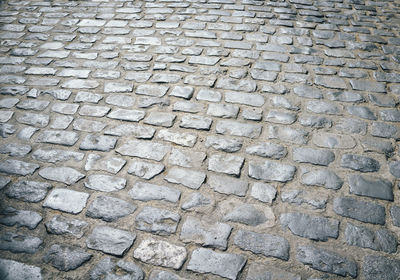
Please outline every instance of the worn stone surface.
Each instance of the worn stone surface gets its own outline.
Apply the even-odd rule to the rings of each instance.
[[[30,279],[23,270],[31,271],[33,279],[284,279],[329,279],[357,277],[361,279],[397,279],[397,232],[400,226],[399,194],[400,86],[399,0],[384,1],[250,0],[26,1],[5,0],[0,3],[0,221],[3,231],[18,236],[8,242],[17,248],[23,238],[34,237],[44,242],[32,254],[2,251],[7,263],[4,270],[16,279]],[[70,271],[63,249],[51,250],[53,245],[78,247],[93,257]],[[248,262],[231,264],[230,258],[199,258],[199,269],[191,269],[193,251],[206,247],[214,254],[245,255]],[[152,236],[160,236],[158,241],[180,247],[178,261],[171,262],[162,245],[144,245],[140,258],[134,258],[136,248]],[[95,228],[107,225],[112,229],[103,231],[99,246],[94,249],[83,246]],[[124,258],[106,257],[121,243],[117,229],[138,238],[137,244],[129,244],[128,237],[115,255]],[[304,262],[295,256],[300,247],[313,243],[319,248]],[[50,262],[42,261],[52,251]],[[6,278],[0,268],[0,279]],[[361,271],[355,275],[354,266]]]
[[[146,263],[158,266],[167,267],[178,269],[182,266],[183,262],[186,260],[187,254],[186,250],[184,247],[172,244],[165,241],[158,240],[152,239],[143,240],[135,250],[133,254],[134,258],[138,259]]]
[[[91,259],[92,255],[88,253],[84,250],[78,247],[55,244],[50,247],[43,259],[44,262],[49,263],[54,267],[61,271],[66,271],[73,270],[79,267],[83,264]]]
[[[23,263],[12,260],[6,259],[0,259],[0,276],[4,279],[8,279],[12,280],[17,279],[36,280],[40,280],[42,279],[42,275],[40,267],[25,264]]]
[[[189,262],[187,268],[189,270],[202,273],[210,273],[230,279],[236,279],[238,272],[242,269],[246,262],[246,258],[240,255],[234,254],[225,253],[221,253],[215,252],[209,249],[200,248],[193,251]]]
[[[105,253],[117,256],[123,256],[126,251],[131,247],[136,237],[135,233],[111,227],[105,226],[96,226],[86,240],[86,244],[88,248],[101,251]]]

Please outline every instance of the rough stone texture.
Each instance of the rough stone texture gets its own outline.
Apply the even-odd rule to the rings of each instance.
[[[120,218],[132,214],[136,210],[136,206],[125,201],[121,199],[105,196],[98,196],[89,206],[87,211],[86,216],[93,218],[98,218],[103,220],[107,222],[112,222]]]
[[[152,207],[145,207],[137,214],[135,221],[135,227],[140,230],[154,233],[160,235],[168,235],[176,232],[177,226],[180,220],[180,215],[174,212],[168,210]]]
[[[363,272],[365,279],[369,280],[376,279],[380,278],[389,280],[393,280],[397,279],[400,272],[400,261],[397,259],[391,259],[380,256],[369,255],[364,258],[363,265]]]
[[[321,271],[336,274],[342,276],[346,276],[348,275],[354,278],[358,275],[358,269],[356,264],[353,259],[346,258],[339,254],[333,251],[320,248],[312,246],[305,246],[303,245],[298,247],[296,257],[297,260],[305,264],[309,265],[313,268]]]
[[[369,202],[359,200],[349,197],[338,197],[334,200],[333,207],[334,211],[339,215],[346,217],[352,218],[360,221],[375,224],[379,224],[383,225],[385,222],[385,208],[381,205]]]
[[[10,280],[24,279],[29,280],[41,280],[42,278],[41,270],[39,267],[25,264],[23,263],[12,260],[6,259],[0,259],[0,275],[1,279]]]
[[[184,247],[175,245],[164,241],[152,239],[143,240],[135,250],[133,256],[143,262],[158,266],[167,267],[178,269],[181,267],[187,256],[186,250]]]
[[[144,273],[142,269],[134,263],[121,260],[117,261],[109,257],[105,257],[96,264],[94,268],[90,272],[90,280],[110,279],[114,279],[123,278],[135,280],[144,280]]]
[[[242,269],[246,262],[246,258],[240,255],[234,254],[224,253],[220,253],[207,249],[200,248],[193,251],[189,262],[186,269],[193,271],[203,273],[211,273],[223,277],[230,279],[236,279],[238,272]]]
[[[192,216],[188,216],[182,226],[181,232],[179,238],[184,242],[192,242],[200,244],[206,247],[212,247],[224,250],[228,247],[227,246],[228,238],[231,232],[232,228],[230,225],[223,223],[211,223],[207,221],[198,219]]]
[[[50,247],[43,259],[44,262],[49,263],[54,267],[61,271],[66,271],[73,270],[79,267],[83,264],[91,259],[92,255],[88,253],[82,249],[78,247],[55,244]]]
[[[242,249],[250,251],[256,254],[261,254],[268,257],[273,257],[285,260],[288,260],[289,256],[289,244],[286,239],[281,237],[268,234],[261,234],[249,231],[240,230],[236,234],[234,238],[234,244]]]
[[[283,227],[289,228],[292,233],[296,235],[320,241],[327,241],[329,237],[333,238],[337,238],[339,234],[339,221],[333,219],[329,219],[321,216],[308,215],[300,213],[285,213],[280,216],[280,222]]]
[[[393,201],[393,195],[392,184],[390,181],[378,178],[374,178],[365,176],[357,175],[350,175],[349,178],[350,192],[358,195],[367,196],[375,198]]]
[[[106,226],[96,226],[86,240],[86,244],[88,248],[101,251],[105,253],[117,256],[123,256],[127,250],[131,247],[133,243],[136,238],[136,234],[134,233],[119,229]]]
[[[84,208],[88,199],[89,195],[88,193],[79,192],[67,189],[57,188],[52,191],[49,195],[44,202],[43,207],[46,207],[70,213],[76,214],[81,212]]]
[[[213,263],[217,269],[236,279],[335,279],[341,276],[314,269],[296,259],[297,247],[313,243],[325,250],[332,250],[345,259],[355,258],[361,279],[398,278],[392,260],[399,259],[395,244],[400,226],[399,194],[400,86],[399,0],[384,1],[338,0],[331,1],[301,0],[261,1],[254,0],[48,1],[25,1],[3,0],[0,11],[0,222],[3,232],[38,238],[43,241],[38,250],[32,254],[3,251],[3,258],[19,262],[13,277],[19,280],[25,264],[40,267],[43,279],[218,279],[224,276],[187,269],[195,249],[208,247],[215,253],[246,255],[248,261],[242,268],[229,269],[229,262]],[[137,234],[138,244],[126,247],[123,258],[107,258],[107,252],[82,247],[93,229],[103,225]],[[187,255],[177,269],[133,258],[139,243],[160,234],[161,241],[184,247]],[[80,247],[94,256],[74,271],[61,271],[42,259],[54,244]],[[290,249],[284,259],[252,252],[266,244],[235,246],[235,235],[249,231],[258,236],[269,235],[287,240]],[[381,258],[369,270],[363,260],[368,255]],[[330,268],[346,268],[347,262],[336,261]],[[158,258],[164,261],[162,247]],[[325,263],[315,259],[316,267]]]
[[[348,223],[345,231],[345,235],[347,244],[364,248],[368,248],[373,250],[382,251],[389,253],[395,253],[397,250],[397,239],[395,235],[384,229],[380,229],[376,231],[374,231],[366,227],[354,225],[355,224]]]
[[[3,232],[0,236],[0,250],[6,250],[15,253],[24,253],[33,254],[37,252],[40,248],[40,247],[43,242],[40,238],[32,236],[18,234],[10,232]]]

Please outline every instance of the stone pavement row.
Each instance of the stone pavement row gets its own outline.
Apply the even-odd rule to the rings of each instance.
[[[2,1],[0,13],[0,174],[0,251],[0,279],[353,279],[400,279],[400,260],[397,248],[400,235],[400,106],[400,2],[396,0],[381,2],[357,0],[313,1],[309,0],[261,1],[246,0],[62,1],[27,1]]]

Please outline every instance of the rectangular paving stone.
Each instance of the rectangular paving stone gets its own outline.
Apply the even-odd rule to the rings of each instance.
[[[142,231],[150,232],[154,234],[161,235],[163,236],[172,234],[176,232],[177,226],[180,220],[180,215],[174,212],[164,209],[146,206],[140,211],[136,217],[135,222],[135,228]]]
[[[58,188],[51,191],[51,192],[44,202],[43,207],[51,208],[55,210],[58,210],[69,213],[76,214],[80,213],[85,207],[90,194],[62,188]]]
[[[228,155],[224,154],[226,155],[213,155],[209,157],[208,164],[208,170],[227,174],[232,175],[239,177],[240,175],[241,169],[244,163],[244,158],[242,157],[232,155]]]
[[[56,144],[68,146],[71,146],[75,144],[79,138],[79,134],[75,132],[71,131],[51,130],[43,130],[39,135],[37,139],[38,142]]]
[[[179,200],[181,193],[179,190],[165,186],[158,185],[142,182],[137,182],[128,193],[131,198],[136,200],[145,201],[159,200],[168,202],[175,203]]]
[[[254,162],[249,162],[249,177],[256,179],[263,180],[271,181],[286,182],[292,180],[296,171],[296,167],[291,165],[283,164],[273,161],[266,160],[262,163]]]
[[[233,194],[239,196],[245,196],[247,192],[248,188],[248,182],[244,180],[236,179],[231,177],[225,176],[210,175],[208,178],[207,184],[215,191],[220,193],[227,194]]]
[[[136,157],[158,161],[161,161],[164,157],[169,151],[170,147],[159,143],[149,142],[147,141],[131,140],[117,148],[116,151],[122,155],[124,155]]]
[[[17,175],[23,175],[21,176],[32,175],[35,171],[35,170],[39,168],[38,164],[21,161],[19,160],[8,159],[0,162],[0,172],[8,174]]]
[[[235,136],[239,136],[251,138],[258,138],[261,133],[262,126],[257,124],[243,123],[235,121],[225,120],[221,120],[217,122],[216,127],[216,131],[218,134],[222,134]]]
[[[133,254],[133,257],[141,261],[152,265],[165,267],[177,269],[181,268],[181,267],[186,259],[187,255],[186,249],[182,246],[180,246],[164,241],[151,238],[143,240],[135,250]]]
[[[215,252],[209,249],[198,248],[194,250],[187,266],[187,270],[202,273],[211,273],[226,278],[235,280],[238,274],[244,266],[246,262],[246,258],[241,255],[228,253],[223,253]]]
[[[197,141],[197,135],[190,133],[181,133],[164,129],[163,129],[158,132],[157,138],[168,142],[171,142],[178,145],[183,146],[189,147],[193,147]]]
[[[36,266],[29,265],[19,262],[13,260],[5,259],[1,258],[3,259],[0,259],[0,269],[1,273],[0,275],[2,275],[8,278],[3,278],[6,279],[15,279],[36,280],[40,280],[42,279],[41,268],[40,268]]]
[[[206,176],[206,174],[202,172],[193,170],[175,167],[172,167],[165,176],[164,179],[168,182],[172,183],[181,184],[189,188],[194,189],[199,189],[205,180]]]

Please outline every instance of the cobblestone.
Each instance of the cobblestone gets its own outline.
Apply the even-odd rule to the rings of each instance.
[[[400,219],[398,200],[400,113],[398,0],[384,2],[292,0],[273,1],[229,0],[182,1],[170,0],[136,1],[7,1],[1,3],[0,26],[0,185],[3,258],[0,262],[0,279],[220,279],[323,279],[327,278],[396,279],[399,272],[397,250]]]

